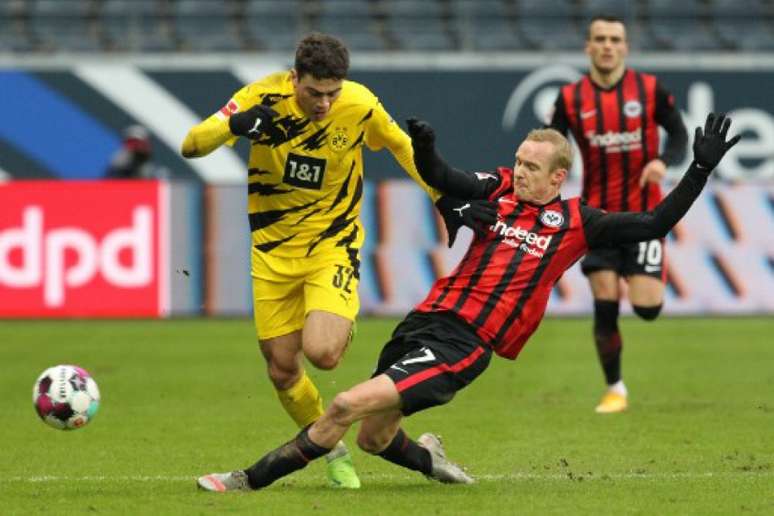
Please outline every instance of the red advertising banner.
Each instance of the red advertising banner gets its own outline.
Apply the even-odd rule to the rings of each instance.
[[[12,181],[0,184],[0,317],[159,317],[167,312],[167,197],[165,184],[154,181]]]

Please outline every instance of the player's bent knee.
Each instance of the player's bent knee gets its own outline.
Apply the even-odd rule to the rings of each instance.
[[[286,390],[291,388],[299,379],[301,375],[301,370],[298,368],[292,368],[280,367],[275,364],[269,363],[268,366],[268,375],[270,380],[276,389],[281,390]]]
[[[329,406],[328,412],[334,423],[341,426],[351,425],[356,419],[353,401],[349,393],[345,392],[336,395]]]
[[[659,304],[654,306],[647,306],[633,305],[633,309],[636,314],[642,319],[647,321],[651,321],[656,319],[660,313],[663,305]]]
[[[324,370],[330,370],[335,368],[340,361],[342,354],[338,350],[330,349],[325,349],[325,350],[305,353],[307,358],[316,368]]]

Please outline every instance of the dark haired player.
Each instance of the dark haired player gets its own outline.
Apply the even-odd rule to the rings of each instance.
[[[495,213],[469,209],[464,218],[451,211],[455,205],[426,187],[416,172],[410,138],[396,124],[373,93],[363,85],[346,79],[350,55],[342,42],[333,36],[313,33],[299,41],[292,70],[271,74],[239,90],[222,109],[190,130],[182,145],[181,154],[188,159],[207,155],[225,143],[232,146],[239,136],[252,141],[247,174],[248,213],[252,237],[251,266],[256,332],[269,374],[281,404],[299,427],[305,427],[322,416],[322,402],[318,389],[303,369],[304,358],[321,370],[336,368],[350,341],[354,320],[358,312],[359,251],[366,236],[359,218],[363,191],[363,147],[376,151],[387,147],[404,170],[431,194],[448,223],[451,237],[459,224],[493,218]],[[358,488],[360,483],[345,445],[340,442],[328,456],[328,474],[334,487]]]
[[[200,476],[198,487],[212,491],[260,489],[329,452],[355,422],[362,421],[357,441],[363,450],[444,483],[473,483],[473,479],[447,458],[437,437],[428,433],[413,442],[400,427],[403,416],[447,402],[485,370],[493,353],[514,360],[542,319],[552,287],[562,274],[594,244],[632,242],[663,237],[690,207],[723,155],[739,140],[739,136],[725,141],[731,120],[709,114],[703,131],[697,127],[693,163],[675,189],[653,211],[610,213],[584,205],[579,198],[561,199],[560,189],[571,163],[571,149],[566,138],[552,128],[532,131],[517,149],[514,169],[500,168],[496,172],[470,174],[449,167],[435,151],[433,130],[426,122],[408,121],[418,170],[427,183],[445,193],[460,199],[485,199],[497,204],[497,222],[475,237],[455,271],[435,283],[426,299],[399,324],[382,351],[373,378],[337,395],[321,417],[291,440],[244,470]]]
[[[624,22],[617,18],[600,16],[591,20],[587,33],[586,52],[590,60],[590,72],[577,82],[563,87],[556,102],[550,126],[565,134],[571,132],[581,151],[583,162],[583,198],[589,206],[612,212],[652,210],[662,197],[659,183],[666,173],[666,167],[682,160],[687,142],[687,133],[672,96],[654,76],[633,70],[625,65],[628,47]],[[635,313],[644,320],[653,320],[659,315],[663,302],[666,273],[662,237],[616,245],[607,244],[590,249],[581,264],[583,273],[588,277],[594,299],[594,339],[608,387],[596,409],[597,413],[617,413],[628,407],[628,393],[621,376],[622,342],[618,326],[620,292],[620,278],[626,278],[629,298]],[[665,129],[668,136],[664,150],[660,154],[659,125]]]

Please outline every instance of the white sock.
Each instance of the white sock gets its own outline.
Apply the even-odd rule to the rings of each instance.
[[[611,385],[608,385],[608,391],[613,392],[620,395],[624,397],[628,397],[628,392],[623,380],[620,380],[615,383]]]

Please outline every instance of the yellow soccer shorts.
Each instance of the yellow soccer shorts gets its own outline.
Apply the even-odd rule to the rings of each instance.
[[[327,253],[321,253],[312,257],[295,258],[275,257],[262,253],[252,253],[252,277],[254,317],[258,339],[264,340],[288,334],[303,328],[306,315],[313,310],[326,311],[354,321],[359,309],[359,298],[357,294],[358,274],[344,249],[337,249]]]

